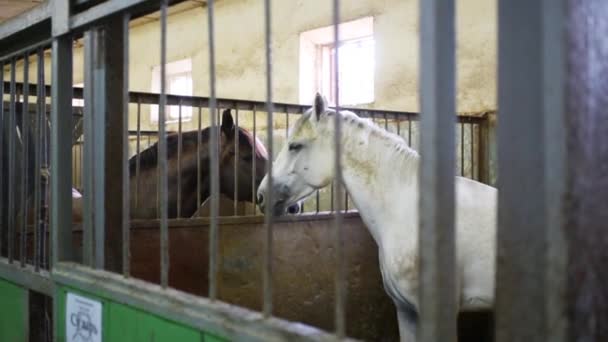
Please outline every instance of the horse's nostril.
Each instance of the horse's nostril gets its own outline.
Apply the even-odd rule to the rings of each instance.
[[[264,196],[262,194],[258,194],[257,199],[257,204],[261,205],[262,204],[264,203]]]

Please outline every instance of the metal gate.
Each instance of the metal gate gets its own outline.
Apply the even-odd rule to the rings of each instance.
[[[168,279],[169,258],[166,106],[169,100],[165,89],[168,0],[52,0],[0,26],[0,83],[10,85],[0,102],[2,124],[0,264],[0,297],[11,312],[1,311],[1,340],[27,340],[32,316],[40,311],[49,318],[48,302],[30,294],[37,293],[53,299],[54,340],[70,340],[77,336],[102,336],[106,341],[139,340],[221,341],[226,340],[346,340],[345,296],[346,286],[343,215],[344,197],[333,196],[334,233],[338,271],[335,276],[335,331],[329,332],[273,317],[273,216],[270,206],[265,214],[263,312],[255,312],[220,302],[217,293],[218,246],[219,132],[211,129],[211,224],[209,240],[209,295],[206,299],[170,289]],[[606,258],[605,238],[606,174],[606,91],[608,26],[601,20],[608,15],[608,6],[604,2],[499,0],[499,85],[498,164],[499,210],[497,243],[496,340],[503,341],[606,339],[606,298],[601,276]],[[454,341],[456,336],[454,206],[455,134],[455,1],[421,0],[420,5],[420,72],[421,124],[420,223],[425,228],[420,235],[420,283],[418,339],[422,341]],[[159,174],[160,286],[130,277],[130,230],[128,188],[129,20],[160,9],[161,89],[159,99]],[[84,36],[85,56],[82,181],[84,191],[83,246],[80,259],[74,248],[71,217],[72,153],[74,127],[72,99],[73,41]],[[206,1],[210,96],[206,104],[211,126],[218,126],[216,87],[214,1]],[[265,42],[267,127],[273,127],[273,71],[271,37],[271,0],[264,0]],[[46,99],[44,56],[51,49],[50,105]],[[336,115],[336,156],[340,156],[341,115]],[[339,0],[333,0],[333,27],[341,21]],[[341,178],[341,158],[335,158],[335,180]],[[268,134],[267,148],[271,161],[274,153],[272,134]],[[23,76],[16,75],[16,63],[23,63]],[[595,190],[577,177],[584,177],[598,186]],[[336,181],[333,192],[342,193],[340,181]],[[334,29],[334,40],[339,42],[339,31]],[[29,68],[30,63],[36,63],[36,74]]]

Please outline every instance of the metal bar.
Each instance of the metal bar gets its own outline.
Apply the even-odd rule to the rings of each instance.
[[[138,98],[137,103],[137,124],[136,122],[137,127],[136,149],[136,175],[135,190],[134,194],[135,198],[134,200],[136,208],[139,208],[139,190],[141,181],[140,178],[140,167],[141,167],[140,163],[141,155],[140,157],[141,147],[141,102]]]
[[[3,41],[7,38],[27,30],[40,23],[50,19],[53,8],[53,3],[50,1],[46,1],[35,7],[14,17],[8,19],[0,25],[0,41]]]
[[[94,215],[94,240],[95,244],[94,253],[94,267],[98,269],[104,269],[106,266],[106,253],[105,249],[106,233],[106,216],[105,199],[107,194],[105,177],[106,155],[106,144],[107,142],[105,132],[106,122],[107,109],[106,95],[107,87],[106,78],[108,66],[105,61],[106,57],[106,48],[104,32],[101,28],[96,28],[91,32],[94,38],[92,42],[92,80],[93,84],[92,93],[93,103],[92,108],[93,112],[92,123],[92,127],[95,132],[93,135],[93,163],[95,170],[93,181],[93,189],[92,196]]]
[[[316,192],[316,213],[318,214],[320,211],[320,193],[318,189]]]
[[[475,155],[474,150],[475,146],[474,143],[475,139],[474,128],[474,124],[470,122],[469,126],[470,130],[470,154],[471,162],[470,160],[471,168],[471,179],[476,179],[475,176]]]
[[[254,153],[252,153],[252,171],[251,175],[252,179],[252,199],[258,198],[257,197],[255,186],[255,176],[257,168],[256,167],[256,156],[255,149],[254,149]],[[255,147],[257,141],[256,122],[257,115],[256,114],[256,107],[254,107],[252,112],[253,118],[253,135],[254,147]],[[255,202],[252,206],[253,212],[252,210],[252,215],[256,215],[256,207]]]
[[[40,214],[41,204],[41,162],[43,143],[42,136],[44,128],[45,108],[46,107],[44,93],[45,86],[44,83],[44,53],[42,48],[37,49],[37,81],[36,90],[37,100],[35,126],[35,131],[34,136],[36,140],[35,147],[35,159],[34,198],[34,241],[33,245],[34,251],[34,270],[38,273],[40,265],[40,240],[41,212]]]
[[[15,179],[16,175],[15,171],[16,145],[15,147],[16,131],[17,127],[16,122],[16,92],[15,83],[16,63],[15,59],[11,59],[11,65],[10,78],[11,86],[10,91],[8,135],[8,151],[9,155],[8,174],[8,225],[7,248],[9,263],[12,263],[14,258],[14,243],[15,214],[16,207],[15,200]]]
[[[84,34],[84,87],[83,91],[84,99],[83,136],[84,136],[83,147],[83,171],[82,169],[83,180],[83,264],[92,267],[94,266],[94,194],[95,190],[94,185],[94,181],[96,170],[94,163],[94,137],[95,133],[93,117],[94,99],[94,85],[93,68],[94,64],[93,57],[93,48],[95,37],[95,33],[87,30]]]
[[[202,135],[201,137],[202,131],[202,110],[200,106],[198,108],[198,117],[197,140],[197,208],[202,205],[201,191],[202,191],[201,187],[202,183],[201,176],[202,172],[201,171],[201,162],[202,156],[201,143]]]
[[[235,151],[234,184],[234,199],[233,203],[234,207],[234,216],[237,216],[238,212],[238,200],[239,190],[238,188],[239,184],[238,180],[239,160],[240,162],[239,155],[239,149],[240,141],[239,137],[240,133],[239,122],[239,112],[237,108],[235,111],[235,137],[234,135]]]
[[[123,47],[122,45],[123,61],[122,75],[123,81],[123,96],[122,100],[123,104],[123,126],[122,177],[122,192],[123,196],[122,220],[122,241],[123,245],[122,256],[122,268],[123,276],[128,277],[130,276],[130,192],[130,186],[129,182],[130,178],[129,169],[129,137],[128,133],[129,129],[129,29],[130,15],[126,12],[122,18],[122,27]]]
[[[181,102],[178,106],[178,136],[177,159],[177,213],[176,217],[181,219],[182,203],[182,174],[181,176],[182,168],[182,143],[183,145],[182,136],[182,107]]]
[[[231,341],[253,341],[257,342],[278,341],[298,341],[311,340],[323,342],[335,341],[335,337],[316,328],[302,324],[293,324],[277,318],[264,319],[260,313],[246,309],[171,289],[166,290],[159,286],[148,282],[136,279],[126,279],[113,273],[102,271],[95,271],[73,263],[61,263],[54,271],[52,277],[57,283],[101,296],[105,298],[112,298],[131,307],[151,313],[165,319],[173,321],[202,330]],[[137,287],[137,291],[132,290]]]
[[[216,106],[216,98],[215,48],[214,25],[214,0],[209,0],[207,6],[209,65],[210,98],[209,103],[210,125],[211,126],[209,147],[210,151],[209,165],[210,169],[210,194],[211,204],[210,212],[211,222],[209,234],[209,297],[213,302],[217,296],[218,241],[218,222],[217,218],[219,213],[219,129],[215,114]]]
[[[388,130],[388,123],[387,114],[385,111],[383,114],[384,122],[384,126],[385,130],[389,131]]]
[[[41,153],[40,158],[41,182],[41,204],[39,216],[41,240],[40,248],[41,264],[43,268],[49,269],[50,252],[46,252],[50,247],[48,239],[49,223],[49,214],[50,178],[49,168],[50,170],[50,149],[51,145],[50,118],[46,110],[45,100],[47,92],[47,87],[41,87],[40,118],[40,124],[41,130],[40,134],[41,143],[40,141]],[[45,84],[44,63],[44,56],[42,48],[39,52],[40,78],[41,84]],[[51,105],[51,113],[52,111],[52,103]]]
[[[26,236],[28,224],[28,203],[30,192],[28,191],[29,185],[29,167],[33,166],[29,164],[29,144],[30,130],[29,125],[30,121],[29,108],[29,54],[24,55],[23,75],[24,83],[22,107],[22,130],[21,134],[22,140],[22,205],[22,225],[20,235],[20,258],[21,266],[25,266],[27,250],[26,249]]]
[[[411,140],[412,132],[412,123],[411,116],[408,115],[407,117],[408,125],[408,146],[412,146]]]
[[[7,132],[5,127],[6,121],[4,110],[4,87],[0,91],[1,96],[0,101],[0,153],[5,156],[9,153],[7,148],[4,143]],[[0,256],[2,256],[4,237],[5,231],[7,228],[7,220],[9,213],[5,209],[5,205],[4,201],[6,193],[0,193]],[[5,192],[4,184],[6,178],[8,178],[8,172],[4,173],[5,167],[4,162],[4,158],[0,158],[0,192]],[[0,61],[0,82],[4,85],[4,62]]]
[[[420,272],[419,297],[420,312],[417,333],[419,341],[456,341],[456,308],[455,271],[454,176],[455,132],[454,128],[455,114],[455,11],[453,0],[420,0],[420,21],[421,25],[420,44],[421,54],[420,87],[421,99],[420,144],[421,158],[419,178],[419,225],[419,268]]]
[[[464,123],[460,122],[462,123],[459,123],[461,129],[460,136],[460,176],[464,177],[464,172],[465,154],[465,146],[464,133],[465,135],[464,127]]]
[[[274,110],[272,102],[272,56],[271,45],[272,41],[271,32],[271,5],[270,0],[264,0],[264,7],[265,46],[266,68],[266,100],[267,122],[267,141],[268,161],[266,165],[268,188],[272,189],[273,179],[272,175],[273,157],[273,112]],[[270,205],[266,206],[265,219],[264,261],[263,276],[263,311],[264,317],[269,318],[272,314],[272,295],[273,291],[272,282],[272,257],[273,251],[272,247],[273,231],[273,209]],[[272,190],[267,193],[268,203],[272,203]]]
[[[567,73],[569,69],[566,57],[566,51],[573,51],[576,60],[585,60],[575,53],[576,49],[567,46],[568,42],[565,30],[566,24],[566,0],[543,2],[543,69],[544,98],[543,107],[543,121],[545,152],[545,181],[547,217],[547,268],[546,299],[547,327],[551,327],[547,332],[546,340],[557,342],[566,342],[575,336],[568,323],[566,294],[568,293],[567,277],[568,261],[570,253],[566,232],[571,229],[578,229],[569,225],[565,212],[567,201],[573,199],[567,197],[568,175],[567,168],[572,151],[568,149],[568,122],[566,100],[564,94],[568,93]],[[485,125],[488,142],[490,139],[489,116]],[[577,110],[572,112],[583,118],[588,118]],[[596,32],[601,35],[605,35],[605,25],[603,33],[600,29]],[[585,22],[594,22],[587,16]],[[583,48],[589,52],[586,41]],[[569,146],[584,146],[577,143]],[[584,311],[591,313],[587,306]],[[579,87],[574,82],[572,87]],[[586,264],[588,259],[584,258]]]
[[[339,28],[340,18],[340,0],[333,0],[333,10],[334,46],[336,47],[334,51],[334,74],[335,108],[336,112],[334,124],[334,160],[335,172],[332,190],[332,198],[332,204],[335,209],[334,214],[335,245],[336,257],[335,288],[336,297],[335,306],[335,327],[336,333],[339,338],[344,338],[346,335],[346,311],[345,313],[347,288],[346,275],[346,263],[344,249],[344,234],[342,224],[343,220],[342,213],[343,206],[341,192],[342,194],[342,167],[340,158],[342,154],[341,138],[342,132],[342,117],[340,114],[340,101],[339,60],[340,32]]]
[[[158,151],[159,171],[159,181],[160,221],[161,273],[161,286],[166,289],[168,285],[169,259],[169,246],[168,225],[167,221],[168,217],[168,212],[167,197],[168,193],[167,174],[167,146],[166,123],[166,59],[167,37],[167,14],[168,0],[161,0],[160,10],[161,14],[160,21],[161,39],[160,44],[161,54],[160,61],[161,65],[160,78],[160,88],[159,123]]]
[[[24,288],[42,293],[52,297],[54,286],[49,273],[50,272],[37,270],[35,267],[30,265],[18,266],[14,264],[10,264],[6,258],[0,257],[0,278],[5,279]]]
[[[500,61],[498,68],[498,106],[504,115],[498,115],[498,196],[497,259],[495,311],[496,315],[496,341],[520,341],[547,340],[546,309],[546,273],[538,270],[546,270],[546,246],[547,236],[545,170],[544,166],[545,148],[544,139],[543,104],[545,91],[543,53],[543,16],[548,2],[531,2],[523,0],[508,1],[500,0],[498,4],[498,57]],[[535,309],[533,315],[522,315],[523,310]],[[558,31],[564,28],[556,27]]]
[[[63,35],[69,32],[70,7],[70,0],[52,0],[52,4],[51,8],[52,14],[51,22],[52,26],[52,34],[53,38]]]
[[[397,125],[397,135],[400,135],[401,131],[400,133],[400,125],[401,119],[400,121],[399,115],[395,114],[394,113],[394,118]]]
[[[51,219],[52,249],[52,264],[56,265],[59,261],[73,260],[71,209],[72,211],[71,184],[71,147],[72,125],[71,111],[72,85],[72,48],[73,42],[70,36],[62,36],[54,39],[52,55],[52,105],[51,118],[51,169],[53,173],[51,180]]]
[[[124,12],[133,7],[142,4],[149,3],[152,1],[146,0],[107,0],[95,6],[78,13],[71,16],[69,22],[69,29],[74,30],[91,25],[100,20],[118,13]]]

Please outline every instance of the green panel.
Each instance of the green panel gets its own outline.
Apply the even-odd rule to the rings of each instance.
[[[92,295],[66,287],[62,288],[57,287],[56,299],[57,307],[55,324],[57,336],[57,341],[65,341],[65,318],[66,290],[89,298],[101,301],[103,306],[103,340],[107,342],[123,341],[136,342],[164,341],[197,342],[227,342],[227,340],[166,319],[126,305],[113,302],[107,299]]]
[[[0,279],[0,341],[27,341],[28,319],[28,291],[12,283]]]
[[[110,302],[103,317],[108,319],[104,325],[105,341],[131,341],[135,342],[164,341],[202,342],[202,333],[194,329],[179,325],[175,323],[127,306]]]

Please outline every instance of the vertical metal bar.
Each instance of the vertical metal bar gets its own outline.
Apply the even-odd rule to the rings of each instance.
[[[209,110],[211,130],[210,131],[210,142],[209,146],[210,150],[210,180],[211,184],[210,189],[211,200],[210,213],[211,219],[209,241],[209,298],[214,301],[217,296],[217,281],[218,227],[219,199],[219,129],[215,113],[216,109],[215,74],[214,11],[214,0],[209,0],[207,5],[208,21],[208,39],[210,76],[209,80],[210,86]]]
[[[411,139],[412,141],[412,124],[411,115],[409,115],[407,116],[408,126],[408,146],[412,147]]]
[[[341,338],[345,337],[346,333],[346,316],[345,312],[346,298],[346,263],[344,249],[344,236],[342,224],[342,210],[343,206],[341,192],[342,194],[342,177],[341,152],[342,148],[341,144],[342,126],[340,111],[339,52],[340,33],[339,31],[340,15],[340,0],[333,0],[333,13],[334,43],[335,49],[334,56],[334,73],[335,85],[334,83],[336,115],[334,117],[335,121],[334,134],[334,155],[335,173],[332,190],[332,194],[335,193],[332,199],[332,204],[335,209],[334,214],[335,245],[336,255],[335,290],[336,295],[335,308],[335,328],[337,336]]]
[[[252,195],[252,199],[258,198],[257,197],[255,185],[255,177],[257,168],[256,167],[256,155],[255,151],[257,139],[256,124],[256,119],[257,115],[256,111],[256,107],[254,104],[252,113],[253,117],[253,138],[254,152],[252,155],[252,170],[251,174],[252,180],[252,187],[251,191]],[[255,202],[252,206],[253,211],[251,215],[256,215],[256,207]]]
[[[25,266],[27,250],[26,249],[26,238],[28,223],[28,203],[30,192],[28,191],[29,185],[29,167],[33,167],[29,163],[29,139],[30,135],[29,128],[30,117],[29,112],[29,55],[27,52],[24,57],[23,74],[23,90],[22,113],[22,130],[21,134],[22,140],[22,192],[22,218],[23,216],[20,238],[20,256],[21,266]]]
[[[130,178],[129,171],[129,31],[130,13],[124,13],[122,20],[123,45],[122,49],[123,55],[123,111],[123,134],[122,173],[123,204],[122,217],[122,240],[123,244],[122,257],[122,268],[123,276],[128,277],[130,273],[130,199],[129,182]]]
[[[394,116],[396,124],[397,124],[397,135],[400,135],[400,125],[401,119],[400,121],[400,116],[399,114],[395,114]]]
[[[568,225],[568,219],[566,215],[567,188],[569,180],[567,166],[569,161],[568,136],[567,124],[568,124],[565,94],[568,94],[566,78],[567,68],[566,51],[572,51],[577,60],[583,60],[573,47],[566,49],[567,41],[565,30],[567,0],[544,0],[543,5],[543,68],[544,86],[543,119],[545,154],[545,180],[547,219],[547,263],[546,295],[547,329],[546,341],[565,342],[576,336],[576,332],[568,331],[567,309],[567,277],[568,261],[570,252],[565,234],[567,230],[575,228]],[[485,127],[489,142],[489,116],[487,116]],[[587,119],[575,109],[576,116]],[[604,32],[597,30],[598,35],[605,34],[606,26],[604,25]],[[589,313],[594,311],[587,308],[582,309]],[[586,16],[585,21],[589,23],[593,22]],[[584,50],[589,51],[586,41]],[[585,93],[587,89],[579,88]],[[604,5],[604,12],[608,10]],[[572,84],[574,88],[579,84]],[[582,146],[580,143],[573,146]],[[586,230],[583,234],[589,234]]]
[[[316,192],[316,213],[318,214],[320,211],[320,193],[318,189]]]
[[[545,155],[543,109],[545,86],[543,82],[544,73],[543,52],[543,17],[545,10],[542,1],[532,2],[521,0],[506,1],[500,0],[498,4],[498,57],[500,61],[498,68],[498,106],[504,115],[498,115],[498,198],[497,259],[495,312],[496,316],[496,342],[547,340],[546,329],[546,273],[538,270],[546,270],[546,226],[546,196],[544,159]],[[533,315],[521,315],[524,310],[529,311],[534,308]]]
[[[471,179],[476,179],[475,176],[475,155],[474,150],[475,146],[474,143],[475,139],[474,130],[474,123],[470,121],[469,125],[470,131],[470,154],[471,162],[470,160],[471,168]]]
[[[198,107],[198,117],[197,140],[197,208],[202,205],[201,190],[202,181],[201,180],[201,166],[202,152],[201,148],[202,138],[202,109],[200,105]]]
[[[92,90],[93,104],[93,118],[92,127],[95,132],[93,136],[93,163],[95,170],[95,176],[93,179],[93,187],[94,191],[92,191],[94,216],[94,240],[95,244],[94,253],[94,267],[98,269],[105,269],[105,251],[106,229],[105,203],[106,191],[105,183],[106,145],[105,132],[106,120],[106,84],[105,75],[107,71],[107,66],[105,62],[105,57],[106,49],[104,36],[105,32],[100,28],[93,29],[94,38],[92,48],[92,79],[94,85]]]
[[[140,163],[141,155],[140,157],[141,147],[141,100],[139,96],[137,98],[137,124],[136,131],[137,129],[136,138],[136,175],[135,190],[133,196],[135,196],[135,207],[139,209],[139,196],[140,182],[141,184],[140,177]]]
[[[181,176],[182,168],[182,143],[183,145],[182,136],[182,100],[180,96],[178,107],[178,136],[177,159],[177,218],[181,218],[182,204],[182,174]]]
[[[9,262],[13,263],[14,253],[14,236],[16,209],[15,197],[16,187],[15,181],[16,173],[15,166],[16,148],[15,144],[17,124],[16,121],[16,82],[15,78],[16,68],[16,62],[14,58],[11,61],[10,81],[9,112],[8,151],[9,155],[8,174],[8,192],[8,225],[7,250]]]
[[[420,15],[421,29],[420,41],[421,57],[420,85],[422,115],[420,123],[421,161],[419,179],[419,199],[420,210],[419,249],[420,257],[419,264],[420,276],[419,293],[420,313],[417,332],[419,341],[456,341],[456,331],[455,248],[454,209],[455,191],[454,187],[455,83],[455,9],[453,0],[419,0],[421,11]]]
[[[84,101],[83,134],[84,138],[83,145],[83,198],[83,263],[91,267],[94,266],[94,205],[94,192],[95,194],[94,182],[96,170],[94,163],[94,138],[95,134],[93,114],[94,103],[93,90],[94,85],[93,68],[94,64],[93,57],[93,52],[95,41],[95,35],[93,31],[89,30],[84,33],[84,84],[83,93]]]
[[[234,211],[233,213],[236,217],[238,213],[238,202],[239,188],[238,190],[239,183],[238,179],[239,163],[239,149],[240,141],[239,137],[240,133],[239,122],[239,113],[236,102],[235,105],[235,132],[234,141],[235,145],[234,180],[234,199],[233,203],[234,207]]]
[[[464,126],[464,122],[462,121],[461,120],[459,124],[461,129],[460,136],[460,176],[464,177],[464,172],[465,152],[465,146],[464,133],[465,135]]]
[[[51,226],[50,230],[52,234],[52,261],[53,265],[60,261],[73,260],[72,245],[72,231],[71,212],[72,208],[71,187],[71,147],[72,125],[72,54],[73,42],[71,36],[62,36],[54,39],[52,46],[52,72],[51,131],[51,169],[53,173],[51,179]]]
[[[44,128],[43,124],[45,115],[44,78],[44,52],[43,48],[39,48],[37,52],[37,83],[36,92],[37,100],[35,126],[34,132],[35,144],[35,163],[34,167],[35,171],[34,186],[34,213],[33,217],[34,225],[34,241],[33,245],[34,251],[34,267],[36,272],[39,272],[40,262],[40,229],[41,221],[40,212],[41,190],[41,157],[43,144],[42,139],[42,133]]]
[[[167,176],[167,145],[166,122],[166,62],[167,32],[167,14],[168,0],[161,0],[161,5],[160,9],[161,15],[160,21],[161,27],[161,54],[160,61],[161,65],[160,76],[159,131],[158,143],[159,181],[160,219],[161,275],[161,286],[166,289],[168,285],[169,259],[168,214],[167,196],[168,192]]]
[[[266,169],[268,177],[268,188],[272,189],[273,180],[272,176],[273,156],[273,117],[272,88],[272,56],[271,45],[272,41],[271,32],[271,4],[270,0],[264,0],[265,42],[266,70],[266,94],[267,128],[267,142],[268,160]],[[263,311],[264,317],[270,317],[272,314],[272,263],[273,215],[273,211],[271,206],[266,206],[265,219],[264,267],[263,272],[263,284],[264,288],[263,295]],[[272,203],[272,191],[267,193],[268,203]]]
[[[385,113],[387,112],[383,113],[384,125],[385,130],[389,131],[388,130],[388,124],[387,113]]]
[[[0,152],[3,156],[8,154],[8,150],[4,143],[7,132],[5,127],[6,123],[4,104],[4,69],[5,65],[3,61],[0,61],[0,86],[1,84],[0,92],[1,96],[0,97]],[[5,205],[4,201],[6,193],[0,193],[0,257],[2,254],[5,230],[7,229],[6,224],[6,220],[8,217],[8,213],[5,209]],[[0,191],[5,191],[4,186],[5,179],[7,179],[8,173],[4,173],[5,168],[4,159],[0,157],[0,179]]]

